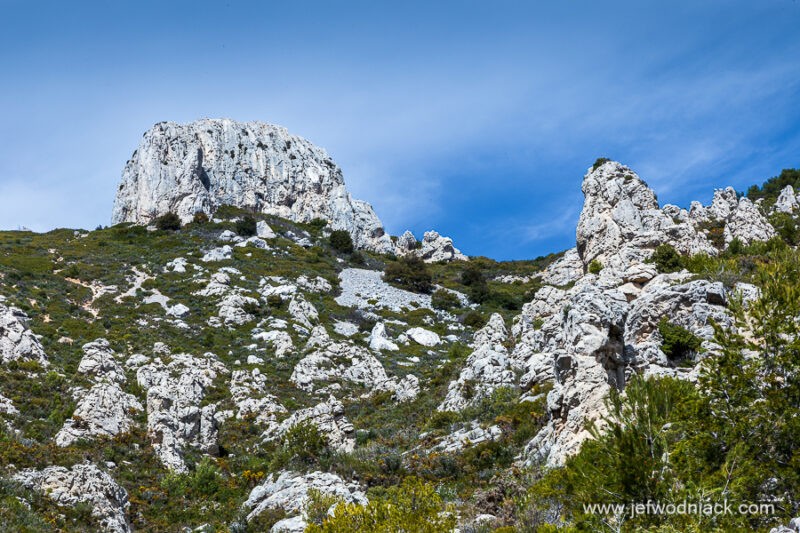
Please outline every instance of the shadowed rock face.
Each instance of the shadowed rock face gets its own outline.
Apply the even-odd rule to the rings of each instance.
[[[392,251],[392,244],[380,221],[368,203],[352,199],[345,187],[341,170],[324,150],[278,126],[257,122],[237,122],[225,119],[206,119],[186,124],[164,122],[157,124],[146,133],[123,171],[112,215],[112,223],[130,222],[147,223],[166,212],[174,212],[186,223],[199,211],[211,215],[220,205],[232,205],[257,212],[279,216],[298,222],[307,222],[317,218],[328,220],[332,229],[343,229],[350,232],[357,248],[386,252]]]

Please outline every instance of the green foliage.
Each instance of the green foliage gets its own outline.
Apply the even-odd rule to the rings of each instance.
[[[463,316],[461,320],[464,325],[475,328],[479,328],[484,326],[486,322],[486,318],[478,311],[473,310],[468,312]]]
[[[309,524],[305,533],[394,533],[398,532],[419,533],[439,533],[452,530],[456,524],[455,514],[436,492],[434,486],[414,477],[404,479],[401,485],[388,488],[383,495],[377,497],[373,496],[366,506],[351,504],[339,504],[334,511],[334,516],[325,519],[321,525]]]
[[[603,157],[599,157],[601,158],[596,159],[592,167],[592,171],[594,171],[605,163],[610,161],[610,159]]]
[[[269,468],[274,471],[292,467],[303,470],[318,467],[331,458],[332,452],[328,445],[327,437],[321,433],[317,426],[309,422],[301,422],[289,428],[283,437],[280,450],[274,455]]]
[[[434,309],[449,310],[457,308],[461,306],[461,303],[458,297],[453,293],[444,289],[439,289],[432,294],[431,301]]]
[[[800,243],[800,230],[798,230],[797,223],[789,213],[777,212],[770,216],[769,220],[783,241],[790,246],[795,246]]]
[[[704,232],[709,241],[718,249],[721,250],[725,247],[724,233],[725,221],[720,219],[721,220],[705,220],[698,224],[698,229]]]
[[[316,219],[312,219],[309,223],[309,227],[310,226],[316,230],[320,230],[327,226],[328,225],[328,221],[324,219],[320,218],[314,218]]]
[[[667,317],[662,317],[658,324],[658,330],[663,340],[661,348],[667,357],[672,361],[682,361],[693,358],[699,349],[701,344],[701,339],[696,336],[686,329],[676,324],[671,323]]]
[[[754,185],[749,188],[747,192],[747,196],[750,200],[755,201],[759,199],[764,199],[766,206],[773,205],[783,188],[791,184],[796,190],[800,188],[800,169],[784,169],[778,176],[770,178],[760,186]]]
[[[603,267],[602,263],[599,260],[596,259],[592,260],[588,266],[588,272],[592,274],[598,274],[602,271]]]
[[[648,259],[647,263],[653,263],[660,273],[668,273],[677,272],[683,269],[683,260],[681,256],[673,246],[665,243],[658,246],[654,251],[653,255]]]
[[[240,219],[236,221],[235,228],[237,234],[244,237],[248,237],[253,236],[257,234],[257,222],[253,216],[249,215],[246,215]]]
[[[181,229],[181,221],[177,214],[171,212],[167,212],[154,220],[154,223],[157,229],[165,231],[175,231]]]
[[[203,211],[199,211],[194,214],[193,218],[192,223],[197,225],[201,225],[205,224],[209,222],[209,218],[207,214]]]
[[[350,233],[345,230],[333,230],[329,237],[329,242],[332,248],[339,252],[349,254],[354,251],[354,245]]]
[[[427,294],[431,292],[433,288],[432,276],[427,266],[422,259],[415,257],[408,257],[392,262],[387,263],[384,272],[383,278],[386,282],[409,291]]]

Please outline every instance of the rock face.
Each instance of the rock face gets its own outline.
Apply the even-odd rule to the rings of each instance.
[[[58,466],[48,467],[42,470],[28,469],[15,475],[14,479],[29,489],[41,492],[60,505],[73,506],[79,503],[88,503],[92,509],[91,513],[98,520],[105,531],[116,533],[127,533],[132,531],[126,516],[129,505],[127,492],[115,482],[113,478],[90,463],[75,464],[71,469]]]
[[[158,457],[167,468],[179,472],[185,471],[184,450],[190,446],[212,455],[218,455],[216,404],[200,405],[215,378],[227,370],[211,353],[199,358],[188,354],[167,354],[163,354],[167,364],[159,357],[137,369],[137,380],[140,386],[147,390],[147,420],[148,434]]]
[[[231,205],[300,222],[308,222],[316,218],[328,220],[332,229],[342,229],[350,232],[357,247],[382,252],[391,252],[392,244],[380,221],[369,204],[351,198],[345,187],[341,170],[324,150],[278,126],[257,122],[242,123],[224,119],[205,119],[186,124],[167,122],[158,123],[146,133],[123,171],[112,215],[112,224],[123,222],[148,223],[161,214],[174,211],[184,222],[189,222],[198,211],[210,215],[221,205]]]
[[[47,357],[39,341],[28,328],[28,316],[18,308],[5,306],[0,299],[0,362],[5,363],[12,361],[38,361],[43,367],[48,365]]]
[[[660,209],[654,192],[630,169],[618,163],[609,161],[588,172],[584,179],[582,187],[585,199],[576,232],[578,253],[586,267],[596,260],[603,266],[622,271],[633,263],[645,261],[658,244],[670,243],[681,253],[705,253],[715,254],[716,250],[690,222],[681,220],[676,216],[669,216]]]
[[[548,382],[553,386],[546,399],[551,422],[526,446],[528,461],[559,465],[588,438],[587,424],[600,421],[605,413],[605,399],[612,387],[623,389],[633,373],[667,375],[694,380],[698,354],[667,354],[661,349],[664,341],[657,325],[664,316],[699,339],[704,354],[713,354],[718,347],[713,344],[713,322],[724,328],[734,327],[727,308],[728,293],[721,283],[690,279],[688,273],[659,274],[654,265],[645,262],[657,246],[668,243],[684,254],[706,253],[713,255],[736,238],[745,244],[774,237],[775,231],[755,206],[730,188],[717,190],[709,207],[694,201],[689,212],[669,204],[660,209],[655,194],[632,170],[615,162],[605,162],[586,174],[583,184],[585,200],[576,233],[577,246],[547,268],[542,277],[543,285],[514,321],[512,336],[516,342],[510,357],[512,366],[522,374],[519,384],[523,391]],[[783,205],[790,210],[792,191],[786,191]],[[599,273],[590,273],[588,267],[596,260],[600,265]],[[751,290],[744,286],[739,292],[752,300]]]

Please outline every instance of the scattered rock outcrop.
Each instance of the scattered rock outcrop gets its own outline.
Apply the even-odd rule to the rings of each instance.
[[[212,354],[197,357],[187,354],[171,354],[161,353],[166,363],[159,356],[137,369],[137,380],[140,386],[147,390],[147,420],[148,433],[156,453],[162,463],[170,469],[179,472],[185,471],[184,450],[190,446],[210,455],[218,455],[218,426],[215,416],[216,404],[201,406],[201,402],[217,376],[226,372],[224,365]]]
[[[0,362],[5,363],[12,361],[35,361],[44,366],[48,365],[47,357],[41,344],[29,328],[29,320],[27,314],[15,307],[7,307],[0,299]]]
[[[352,199],[346,189],[341,170],[324,150],[278,126],[257,122],[237,122],[226,119],[206,119],[184,124],[164,122],[155,125],[146,133],[123,171],[112,215],[112,224],[123,222],[146,223],[167,212],[174,212],[185,222],[191,221],[196,212],[211,214],[221,205],[231,205],[256,212],[279,216],[296,222],[308,222],[319,217],[330,222],[330,228],[350,231],[356,247],[382,252],[392,252],[392,244],[380,221],[368,203]],[[262,228],[263,238],[271,238],[270,233]]]
[[[457,379],[449,384],[446,398],[438,408],[439,411],[459,411],[474,402],[489,395],[499,387],[508,386],[514,386],[516,381],[507,349],[504,344],[508,337],[508,333],[502,318],[499,314],[493,314],[485,327],[475,333],[473,344],[474,350],[467,360],[464,368]]]
[[[79,503],[88,503],[91,507],[91,513],[105,530],[114,533],[128,533],[132,531],[126,516],[129,506],[127,492],[115,482],[113,478],[90,463],[75,464],[71,469],[59,466],[52,466],[40,470],[32,469],[24,470],[15,475],[14,479],[26,487],[46,495],[58,504],[65,506],[74,506]]]
[[[346,482],[334,473],[315,472],[305,475],[293,472],[283,472],[278,475],[273,475],[263,483],[252,490],[244,506],[251,510],[248,515],[249,521],[268,509],[279,509],[294,517],[278,522],[271,531],[303,531],[306,525],[302,515],[309,498],[308,491],[313,489],[327,495],[335,496],[345,502],[365,505],[369,502],[357,484]]]
[[[321,434],[326,437],[329,445],[336,450],[343,452],[349,452],[353,450],[355,443],[354,435],[355,429],[345,416],[343,404],[332,395],[328,400],[320,403],[315,406],[297,411],[279,424],[275,424],[264,433],[264,441],[271,441],[281,437],[294,426],[304,423],[312,424],[317,427]]]

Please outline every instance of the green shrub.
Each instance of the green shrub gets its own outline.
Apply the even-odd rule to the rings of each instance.
[[[257,222],[253,216],[247,215],[237,221],[235,225],[236,233],[241,236],[246,237],[253,236],[257,234]]]
[[[592,260],[588,266],[588,272],[592,274],[598,274],[602,271],[603,267],[602,263],[599,260],[596,259]]]
[[[398,261],[387,263],[384,272],[383,278],[386,282],[409,291],[427,294],[431,292],[433,287],[432,276],[423,260],[417,257],[402,258]]]
[[[320,463],[330,458],[332,452],[328,445],[328,439],[319,429],[316,425],[306,421],[293,425],[284,435],[281,442],[281,449],[274,455],[270,465],[271,470],[284,469],[288,467],[303,468],[319,467]]]
[[[599,157],[601,158],[596,159],[592,167],[592,171],[594,171],[605,163],[610,161],[610,159],[603,157]]]
[[[328,225],[328,221],[324,219],[320,218],[315,218],[309,222],[309,225],[313,228],[317,230],[320,230]]]
[[[454,530],[456,523],[456,517],[451,506],[445,505],[434,486],[415,477],[409,477],[404,480],[401,485],[388,488],[382,496],[372,496],[367,506],[341,503],[337,506],[332,516],[326,518],[321,525],[311,524],[306,529],[306,533],[384,533],[395,532],[434,533]]]
[[[329,237],[329,243],[333,249],[339,252],[349,254],[354,251],[354,245],[350,233],[345,230],[333,230]]]
[[[431,299],[432,305],[434,309],[448,310],[460,307],[461,303],[458,297],[453,293],[445,289],[439,289],[433,293]]]
[[[467,326],[475,328],[483,327],[486,321],[485,317],[478,311],[473,310],[466,313],[462,318],[462,323]]]
[[[663,317],[658,324],[658,330],[663,340],[662,346],[662,350],[670,360],[681,360],[692,359],[700,347],[702,340],[686,329],[669,321],[667,317]]]
[[[181,221],[179,217],[175,213],[171,212],[167,212],[154,220],[154,223],[157,229],[165,231],[175,231],[181,229]]]
[[[203,211],[199,211],[194,214],[192,222],[199,225],[205,224],[209,222],[209,218],[207,214]]]
[[[665,243],[658,246],[647,262],[654,264],[660,273],[670,273],[679,271],[684,268],[683,260],[681,256],[673,246]]]

